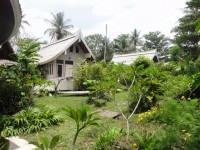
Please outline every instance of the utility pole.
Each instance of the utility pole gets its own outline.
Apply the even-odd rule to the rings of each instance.
[[[104,56],[104,62],[106,62],[106,58],[107,48],[107,23],[106,25],[106,32],[105,39],[105,43]]]

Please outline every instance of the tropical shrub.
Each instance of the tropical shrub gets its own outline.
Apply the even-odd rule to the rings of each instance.
[[[181,144],[179,141],[181,134],[179,131],[172,127],[167,127],[164,129],[163,129],[159,127],[158,126],[156,130],[147,132],[147,131],[144,132],[139,134],[137,132],[132,135],[132,139],[134,143],[133,146],[134,144],[135,149],[153,150],[163,150],[167,149],[168,150],[172,150],[178,148],[182,148],[178,146],[182,145]]]
[[[152,66],[145,69],[141,68],[141,66],[137,67],[136,70],[140,70],[136,72],[136,78],[134,87],[131,92],[133,99],[132,97],[132,102],[129,109],[130,109],[130,112],[133,109],[137,102],[138,96],[137,96],[138,94],[137,93],[143,89],[142,91],[143,95],[141,102],[137,110],[137,112],[144,112],[151,109],[151,107],[153,107],[156,105],[160,98],[160,96],[162,96],[164,92],[164,89],[162,89],[162,84],[168,80],[168,76],[170,76],[168,71],[161,71],[157,66],[153,65]]]
[[[143,121],[145,120],[152,123],[156,124],[164,128],[165,135],[164,136],[165,141],[160,141],[164,145],[168,144],[168,149],[172,149],[172,147],[175,147],[185,149],[190,149],[192,144],[193,145],[193,149],[199,149],[200,147],[198,143],[200,142],[199,136],[200,130],[199,125],[199,118],[200,120],[199,113],[200,115],[199,109],[199,105],[197,100],[192,100],[189,98],[187,99],[183,96],[180,101],[174,100],[169,100],[160,105],[156,112],[146,116]]]
[[[35,132],[46,130],[49,126],[56,125],[60,122],[64,121],[63,120],[63,117],[62,117],[57,109],[49,107],[44,107],[43,109],[37,108],[29,108],[21,111],[11,116],[5,118],[7,119],[4,122],[3,127],[4,129],[2,133],[5,136],[13,136],[22,134],[26,134],[30,133]]]
[[[105,133],[100,134],[96,141],[96,144],[95,149],[98,150],[113,149],[115,149],[117,144],[117,140],[120,135],[120,130],[115,128],[110,128],[108,129],[104,132]]]
[[[81,105],[80,108],[78,108],[74,109],[70,107],[66,108],[63,108],[63,110],[66,114],[68,116],[75,121],[76,125],[76,132],[71,145],[70,148],[70,150],[73,150],[77,139],[80,132],[84,129],[89,126],[95,126],[99,125],[97,121],[100,119],[96,117],[94,117],[94,114],[96,113],[92,113],[88,114],[89,108],[83,105]]]
[[[135,61],[131,64],[136,68],[140,66],[144,67],[142,68],[145,69],[152,66],[153,65],[153,61],[150,59],[144,56],[140,56],[135,59],[137,60],[133,60]]]
[[[22,96],[22,91],[16,83],[12,82],[7,82],[0,80],[0,113],[6,115],[11,115],[20,110],[21,108],[19,104],[20,100],[21,102]]]

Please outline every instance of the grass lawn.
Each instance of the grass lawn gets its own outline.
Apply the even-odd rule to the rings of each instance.
[[[100,117],[100,122],[101,126],[99,127],[90,126],[81,132],[77,140],[76,147],[76,149],[93,149],[95,144],[95,141],[99,134],[103,132],[108,128],[114,127],[117,128],[125,128],[126,126],[126,122],[122,119],[117,120],[103,117]],[[75,108],[81,105],[83,103],[84,105],[88,97],[77,96],[73,96],[67,97],[59,96],[57,97],[47,97],[35,98],[34,101],[36,106],[40,107],[47,106],[45,105],[53,106],[59,108],[64,108],[68,106]],[[55,135],[59,134],[63,135],[63,143],[66,147],[63,149],[68,149],[74,136],[75,132],[75,125],[74,121],[70,118],[66,116],[66,120],[58,126],[53,126],[46,130],[38,133],[44,136],[52,137]],[[118,111],[116,107],[115,106],[114,102],[107,102],[106,106],[101,107],[99,108],[95,107],[92,105],[90,105],[91,109],[91,111],[103,110],[107,110]],[[127,107],[126,102],[124,99],[126,97],[126,93],[119,93],[121,94],[117,94],[117,100],[124,111]],[[21,137],[29,141],[36,140],[36,134],[31,134],[27,135],[22,135]]]

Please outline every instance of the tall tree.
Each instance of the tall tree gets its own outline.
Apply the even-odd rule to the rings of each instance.
[[[126,54],[131,52],[132,48],[131,50],[131,42],[129,36],[130,38],[129,34],[120,34],[122,35],[118,35],[118,37],[113,40],[113,47],[116,53],[122,54]]]
[[[137,31],[137,29],[134,29],[133,33],[132,31],[130,35],[130,39],[131,41],[135,52],[136,51],[137,53],[137,47],[140,41],[140,33],[141,32]]]
[[[200,40],[200,34],[199,32],[195,32],[195,29],[198,24],[198,20],[200,19],[200,1],[198,0],[191,0],[186,2],[186,7],[184,11],[186,15],[179,19],[179,25],[172,30],[176,33],[175,38],[175,42],[184,52],[183,56],[189,56],[191,60],[195,61],[198,58],[200,50],[198,44]]]
[[[157,49],[157,50],[160,54],[164,54],[165,50],[167,50],[170,42],[168,38],[164,36],[166,35],[162,34],[160,33],[162,32],[157,31],[155,32],[149,32],[149,33],[144,35],[145,41],[144,46],[148,49],[152,50],[153,49]]]
[[[106,40],[107,48],[106,57],[106,61],[110,61],[112,58],[113,51],[112,50],[112,45],[109,39],[105,40],[105,39],[102,34],[92,34],[94,35],[89,35],[85,37],[85,39],[89,47],[93,52],[95,54],[97,62],[98,61],[102,61],[104,58],[105,42]]]
[[[48,33],[51,38],[51,40],[55,39],[56,40],[62,39],[64,37],[71,34],[71,32],[69,32],[69,29],[73,28],[73,25],[69,25],[68,23],[72,20],[69,19],[65,20],[65,16],[64,12],[59,12],[55,14],[51,13],[52,17],[52,19],[51,20],[47,19],[44,20],[49,23],[51,26],[51,28],[50,28],[46,30],[45,30],[44,34],[47,34]]]

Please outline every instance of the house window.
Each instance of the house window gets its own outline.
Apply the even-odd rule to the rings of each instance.
[[[66,59],[65,64],[68,64],[73,65],[73,61],[69,61],[67,60]]]
[[[70,48],[70,52],[73,52],[73,44]]]
[[[53,63],[49,63],[51,64],[47,64],[47,71],[48,75],[53,75]]]
[[[76,53],[79,53],[79,49],[76,45]]]
[[[58,64],[57,67],[57,73],[58,77],[62,77],[63,67],[63,65],[62,64]]]
[[[64,60],[57,60],[56,63],[59,64],[63,64]]]

